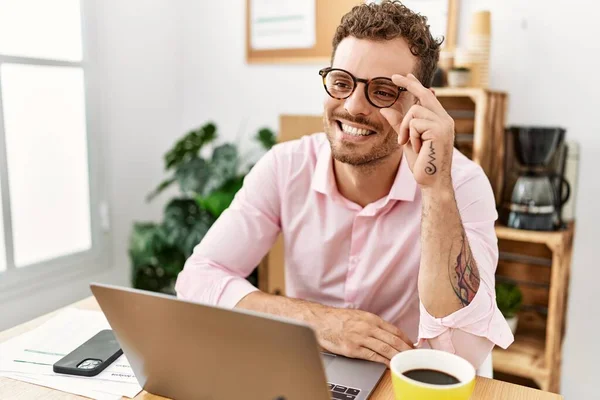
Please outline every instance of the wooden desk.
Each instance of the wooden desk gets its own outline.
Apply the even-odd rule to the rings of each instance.
[[[525,400],[562,400],[562,396],[529,388],[489,379],[477,377],[475,390],[471,400],[494,400],[498,399]],[[56,400],[65,400],[86,399],[82,397],[7,378],[0,377],[0,399],[33,399]],[[13,337],[33,329],[52,317],[56,311],[0,333],[0,343]],[[373,400],[393,400],[393,393],[389,370],[378,386],[372,397]],[[99,310],[99,306],[92,296],[70,306],[82,309]],[[135,398],[143,400],[160,400],[164,397],[152,395],[144,391]]]

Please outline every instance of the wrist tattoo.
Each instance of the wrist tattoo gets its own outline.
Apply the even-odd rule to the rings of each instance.
[[[455,262],[449,262],[449,274],[452,287],[456,295],[460,301],[463,307],[468,306],[476,295],[480,285],[480,279],[479,272],[471,252],[465,233],[462,234],[460,251]]]
[[[433,175],[436,173],[437,169],[434,163],[432,162],[436,160],[435,155],[435,151],[433,147],[433,143],[431,140],[429,150],[429,157],[428,164],[425,168],[425,172],[429,175]]]

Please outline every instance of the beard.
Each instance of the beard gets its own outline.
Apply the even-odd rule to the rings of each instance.
[[[326,135],[330,143],[333,158],[340,162],[355,166],[369,166],[378,163],[392,154],[400,148],[397,142],[397,133],[389,126],[385,130],[381,124],[371,121],[368,118],[360,116],[353,116],[347,113],[334,112],[325,114],[324,126]],[[341,119],[362,125],[375,132],[373,135],[377,135],[379,140],[370,145],[370,149],[366,150],[364,143],[355,143],[344,141],[336,140],[336,131],[337,119]]]

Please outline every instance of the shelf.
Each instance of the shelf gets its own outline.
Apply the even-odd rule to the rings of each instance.
[[[519,311],[519,327],[514,341],[507,350],[498,348],[493,351],[494,369],[499,372],[531,379],[543,390],[558,393],[560,389],[560,373],[562,344],[565,328],[565,312],[567,305],[574,226],[574,222],[570,222],[562,231],[531,231],[515,229],[497,224],[495,228],[499,242],[500,251],[505,251],[499,263],[497,273],[499,277],[506,277],[518,282],[523,292],[524,304],[530,306]],[[546,260],[552,260],[548,269]]]
[[[437,96],[444,97],[458,97],[463,96],[468,97],[475,98],[484,94],[487,92],[495,92],[495,91],[483,88],[471,87],[463,87],[465,88],[457,87],[436,87],[432,88]]]
[[[550,370],[545,364],[545,339],[544,332],[533,331],[517,332],[514,343],[506,350],[499,348],[494,349],[493,354],[493,364],[494,370],[508,374],[529,378],[535,381],[539,384],[549,377]]]
[[[552,249],[560,245],[565,242],[565,238],[573,234],[573,224],[572,222],[568,224],[566,229],[559,231],[538,231],[515,229],[500,225],[496,225],[495,229],[498,239],[518,241],[544,244]]]

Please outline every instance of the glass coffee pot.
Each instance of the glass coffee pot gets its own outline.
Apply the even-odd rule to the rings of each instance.
[[[570,195],[570,188],[568,183],[562,176],[558,175],[538,174],[531,173],[519,177],[516,182],[512,193],[511,202],[508,206],[510,211],[508,215],[508,226],[519,229],[542,230],[554,230],[560,223],[558,216],[563,204],[567,201]]]
[[[520,126],[507,129],[514,144],[513,151],[517,162],[509,164],[515,176],[507,190],[505,199],[500,211],[501,221],[507,226],[518,229],[535,230],[555,230],[561,228],[561,208],[570,196],[570,185],[563,176],[563,171],[553,166],[556,157],[565,157],[558,149],[565,150],[563,144],[565,132],[563,128],[545,127],[534,127]]]

